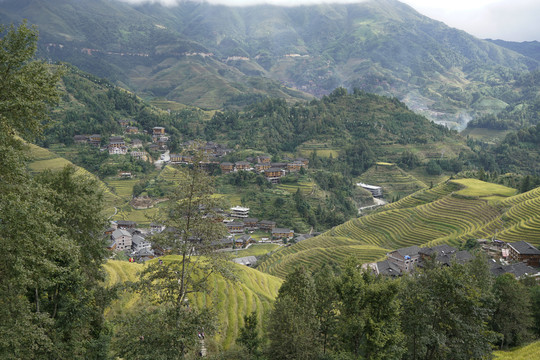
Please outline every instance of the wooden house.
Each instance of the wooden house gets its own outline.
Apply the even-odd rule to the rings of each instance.
[[[139,133],[139,129],[137,127],[131,126],[127,126],[125,130],[126,133],[131,134],[137,134]]]
[[[387,254],[387,259],[396,265],[404,272],[408,272],[412,270],[414,266],[416,266],[420,260],[420,249],[417,245],[409,247],[401,248]]]
[[[73,138],[74,142],[77,144],[83,144],[88,143],[89,138],[88,137],[87,135],[75,135]]]
[[[262,220],[260,221],[259,221],[258,225],[261,230],[270,232],[270,231],[276,227],[276,222],[267,220]]]
[[[271,168],[271,167],[270,163],[258,163],[254,165],[256,171],[261,172],[262,172]]]
[[[233,234],[238,233],[243,233],[245,227],[243,222],[239,222],[235,221],[234,222],[230,222],[225,224],[229,233]]]
[[[235,169],[238,171],[243,170],[247,170],[251,168],[251,164],[249,162],[243,161],[239,161],[235,163]]]
[[[518,241],[520,242],[508,243],[509,255],[509,259],[512,260],[525,263],[529,266],[540,267],[540,250],[533,246],[529,243],[525,241]]]
[[[300,170],[304,165],[303,163],[298,161],[294,161],[287,164],[287,170],[290,172],[296,172],[300,171]]]
[[[163,127],[153,127],[152,131],[153,135],[164,135],[165,133],[165,128]]]
[[[223,174],[229,173],[233,171],[234,169],[234,164],[229,162],[224,162],[220,164],[220,167]]]
[[[290,229],[286,228],[275,228],[271,230],[271,234],[273,239],[280,239],[284,238],[291,239],[294,237],[294,231]]]

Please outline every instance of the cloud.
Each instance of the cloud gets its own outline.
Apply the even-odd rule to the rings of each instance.
[[[135,4],[155,4],[157,3],[169,7],[178,5],[180,3],[188,1],[199,2],[206,2],[211,4],[215,4],[231,6],[245,6],[267,4],[282,6],[297,6],[324,3],[340,3],[340,4],[365,2],[371,0],[200,0],[202,1],[194,0],[121,0],[119,1]]]

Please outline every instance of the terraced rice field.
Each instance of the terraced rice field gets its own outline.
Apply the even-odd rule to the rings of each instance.
[[[172,166],[168,165],[163,168],[163,169],[158,176],[158,179],[174,182],[179,175],[180,171]]]
[[[366,183],[371,185],[375,185],[383,187],[383,195],[385,199],[391,199],[396,196],[404,197],[417,191],[429,187],[424,183],[395,165],[391,164],[387,165],[382,165],[386,163],[380,163],[380,165],[373,166],[358,178],[358,182]]]
[[[309,239],[277,252],[260,264],[258,268],[271,274],[283,277],[297,264],[306,264],[309,268],[333,261],[339,263],[351,255],[357,256],[360,262],[372,261],[382,257],[388,251],[413,245],[424,246],[444,243],[458,245],[467,238],[492,238],[496,233],[498,239],[509,242],[524,240],[540,247],[540,187],[527,193],[514,196],[515,190],[497,185],[484,183],[477,180],[458,180],[445,183],[430,189],[422,190],[384,207],[369,215],[348,221],[313,239]]]
[[[114,179],[109,179],[105,180],[108,186],[120,197],[126,200],[131,199],[132,194],[134,185],[140,181],[136,179],[120,179],[116,178]]]
[[[214,286],[212,295],[200,294],[191,298],[191,302],[199,306],[206,304],[214,307],[218,316],[220,325],[218,333],[214,337],[216,341],[226,349],[234,343],[240,329],[243,325],[243,317],[255,310],[259,317],[259,324],[263,324],[263,319],[268,313],[282,283],[280,279],[247,267],[234,264],[238,281],[231,281],[215,276],[210,281]],[[120,261],[109,260],[104,266],[107,276],[106,285],[110,286],[128,281],[136,281],[138,272],[143,269],[144,265]],[[134,293],[125,293],[119,299],[115,301],[107,311],[106,316],[110,319],[134,308],[141,299]],[[163,257],[163,261],[174,261],[174,257]]]
[[[292,194],[296,193],[297,189],[300,189],[303,194],[305,195],[309,195],[312,191],[315,184],[313,181],[301,181],[296,184],[280,184],[276,187],[280,190],[285,191]]]
[[[540,340],[530,344],[519,348],[507,351],[494,351],[495,360],[525,360],[540,359]]]

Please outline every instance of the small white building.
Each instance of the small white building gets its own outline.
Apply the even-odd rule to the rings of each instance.
[[[134,252],[138,252],[142,250],[143,249],[151,249],[151,243],[145,240],[146,239],[139,235],[134,235],[132,238],[132,243],[131,247]]]
[[[248,218],[250,209],[246,207],[236,206],[232,208],[230,208],[231,212],[231,217],[240,218]]]
[[[382,187],[373,185],[369,185],[364,183],[357,183],[357,186],[359,186],[371,192],[373,197],[382,197]]]

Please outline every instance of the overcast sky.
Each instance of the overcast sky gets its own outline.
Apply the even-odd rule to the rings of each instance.
[[[511,41],[525,41],[540,40],[540,0],[402,0],[401,1],[410,5],[421,13],[434,19],[442,21],[449,25],[466,31],[471,34],[481,38],[501,39]],[[363,0],[207,0],[208,2],[232,5],[248,5],[264,3],[270,3],[278,5],[300,5],[321,2],[355,3]],[[170,6],[182,0],[121,0],[128,2],[136,3],[147,2],[157,2]]]

